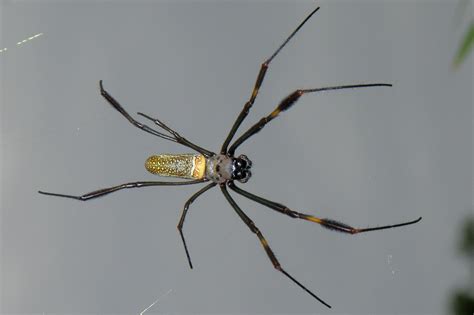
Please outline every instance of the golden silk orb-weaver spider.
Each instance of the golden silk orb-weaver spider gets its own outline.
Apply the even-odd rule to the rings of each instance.
[[[213,187],[218,186],[226,199],[236,213],[248,227],[258,238],[274,268],[283,274],[298,286],[327,307],[332,307],[320,298],[286,271],[282,266],[260,230],[238,205],[229,193],[228,188],[238,194],[287,216],[316,223],[328,229],[344,233],[355,234],[378,230],[383,230],[413,224],[420,221],[421,217],[415,220],[396,224],[365,228],[356,228],[338,221],[302,213],[293,210],[282,204],[263,198],[238,187],[235,182],[246,183],[251,177],[252,161],[245,155],[234,156],[236,149],[243,143],[262,129],[271,121],[290,108],[304,95],[324,91],[350,89],[369,87],[388,87],[392,84],[380,83],[360,84],[333,86],[328,87],[296,90],[283,99],[273,111],[253,125],[231,144],[232,139],[253,106],[269,66],[272,61],[305,24],[319,9],[318,6],[305,18],[283,42],[269,58],[262,63],[251,95],[233,124],[218,154],[203,148],[191,142],[160,120],[141,113],[137,114],[154,123],[155,129],[134,119],[104,88],[100,80],[100,93],[107,101],[114,108],[136,127],[155,136],[183,145],[197,152],[189,154],[165,154],[149,156],[144,165],[148,171],[156,175],[188,179],[184,181],[147,181],[131,182],[107,188],[96,190],[79,196],[39,191],[41,194],[85,201],[106,195],[123,189],[153,186],[169,186],[190,185],[208,182],[208,184],[195,193],[186,201],[177,227],[181,237],[190,268],[193,268],[190,256],[182,230],[185,218],[190,205],[194,200]]]

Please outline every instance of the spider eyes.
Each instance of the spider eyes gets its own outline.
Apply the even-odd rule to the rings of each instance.
[[[237,160],[235,164],[236,167],[241,168],[246,168],[247,166],[247,162],[243,160]]]
[[[250,178],[251,176],[251,172],[248,170],[238,170],[233,172],[233,179],[237,180],[242,183],[246,183]]]
[[[232,178],[239,181],[243,183],[247,182],[251,175],[250,169],[252,165],[252,163],[248,158],[248,157],[244,155],[241,155],[237,158],[235,158],[233,165],[234,168],[232,174]]]
[[[238,168],[248,169],[251,168],[252,164],[252,163],[248,158],[246,155],[240,155],[235,161],[235,166]]]

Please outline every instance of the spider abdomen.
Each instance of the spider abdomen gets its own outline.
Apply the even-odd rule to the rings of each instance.
[[[153,155],[148,158],[145,163],[145,167],[150,173],[161,176],[185,178],[190,179],[201,179],[205,177],[206,163],[206,158],[200,154],[162,154],[158,155]]]

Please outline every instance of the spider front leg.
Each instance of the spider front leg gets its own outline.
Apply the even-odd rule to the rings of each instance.
[[[268,123],[275,118],[282,112],[287,110],[296,103],[299,98],[303,95],[309,93],[326,91],[331,90],[349,89],[358,88],[368,87],[385,86],[392,86],[391,84],[381,83],[375,83],[369,84],[348,85],[327,87],[311,89],[300,89],[295,91],[282,100],[280,103],[268,116],[264,117],[258,122],[250,128],[233,143],[227,152],[231,155],[233,155],[237,147],[247,140],[249,138],[258,132]]]
[[[329,308],[332,307],[317,296],[297,280],[284,270],[263,235],[258,228],[250,218],[244,213],[233,199],[228,192],[225,183],[220,186],[223,193],[225,197],[239,216],[254,234],[256,234],[267,255],[272,263],[275,269],[282,273],[291,280],[297,285],[304,290],[314,298]]]
[[[221,150],[221,154],[226,154],[228,146],[233,137],[241,124],[248,114],[251,107],[252,107],[261,86],[270,63],[294,36],[305,23],[310,19],[313,14],[319,10],[319,7],[315,8],[299,25],[288,37],[268,59],[264,62],[262,64],[249,100],[245,103],[244,107],[237,118],[233,125],[222,146]],[[232,155],[234,153],[228,152]]]
[[[213,182],[203,188],[190,197],[186,202],[184,206],[180,220],[177,226],[177,228],[180,234],[184,247],[189,264],[190,268],[193,269],[193,267],[190,256],[184,236],[182,230],[184,223],[185,218],[187,214],[188,209],[191,203],[195,201],[198,197],[208,190],[216,185],[217,184]]]
[[[415,220],[396,224],[365,228],[356,228],[341,222],[332,219],[324,218],[320,218],[310,215],[301,213],[290,209],[286,206],[266,199],[253,194],[238,187],[233,183],[229,183],[229,187],[234,191],[249,199],[266,206],[276,211],[289,216],[293,218],[297,218],[319,224],[328,229],[350,234],[355,234],[378,230],[382,230],[414,224],[420,221],[422,216]]]

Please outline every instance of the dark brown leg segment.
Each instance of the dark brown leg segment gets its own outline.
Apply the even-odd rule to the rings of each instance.
[[[286,45],[295,35],[306,22],[310,19],[313,14],[319,10],[319,7],[315,8],[299,25],[271,56],[264,62],[262,64],[259,72],[251,95],[249,99],[240,113],[233,125],[222,146],[221,150],[221,154],[227,154],[227,148],[230,142],[241,124],[248,114],[251,107],[252,107],[261,86],[270,63]],[[228,152],[232,155],[233,155],[233,152]]]
[[[182,230],[184,223],[185,218],[187,214],[188,209],[191,203],[195,201],[199,196],[208,190],[216,185],[217,184],[213,182],[203,188],[190,197],[186,202],[184,206],[180,220],[177,226],[177,228],[180,234],[184,247],[189,264],[190,268],[192,269],[193,267],[190,256],[184,236]]]
[[[388,225],[368,228],[356,228],[335,220],[324,218],[319,218],[311,215],[305,214],[291,210],[284,205],[259,197],[238,187],[232,182],[227,185],[234,191],[252,200],[293,218],[297,218],[320,224],[322,226],[328,229],[350,234],[354,234],[378,230],[382,230],[409,225],[419,222],[422,218],[420,217],[415,220],[392,225]]]
[[[121,106],[119,102],[112,97],[103,87],[102,81],[101,79],[99,83],[100,87],[100,92],[103,97],[119,112],[132,124],[136,127],[160,138],[181,144],[190,148],[208,157],[214,155],[214,153],[192,143],[164,124],[160,121],[152,118],[146,115],[139,113],[141,115],[153,121],[160,127],[166,131],[171,134],[165,134],[153,129],[148,126],[137,121]]]
[[[373,83],[375,84],[370,84],[350,85],[327,87],[311,89],[300,89],[295,91],[282,100],[280,103],[268,116],[264,117],[258,122],[250,128],[232,144],[228,151],[232,155],[233,155],[237,147],[247,140],[249,138],[258,132],[268,123],[279,115],[283,111],[285,111],[295,104],[298,99],[303,95],[309,93],[326,91],[331,90],[349,89],[366,87],[385,86],[392,86],[391,84],[379,83]]]
[[[331,306],[325,302],[308,289],[302,284],[283,269],[280,264],[278,260],[263,235],[260,231],[255,225],[253,221],[243,212],[230,195],[227,190],[225,183],[220,186],[225,197],[239,216],[254,234],[256,234],[267,255],[272,263],[275,269],[279,271],[294,282],[297,285],[304,290],[314,298],[329,308],[331,308]]]
[[[66,198],[77,199],[75,200],[85,201],[100,197],[123,189],[136,188],[146,187],[153,186],[175,186],[196,184],[201,183],[207,181],[206,179],[201,179],[199,180],[186,181],[178,182],[179,181],[173,182],[151,181],[147,181],[133,182],[122,184],[115,186],[101,189],[78,196],[38,191],[38,193],[46,195]]]

